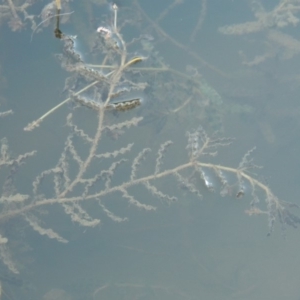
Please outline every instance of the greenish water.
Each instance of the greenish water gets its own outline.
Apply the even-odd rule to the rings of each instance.
[[[274,233],[268,238],[268,218],[264,215],[250,217],[244,213],[252,199],[249,183],[242,199],[233,196],[220,197],[221,181],[211,172],[206,172],[216,192],[209,191],[198,177],[194,180],[191,171],[183,174],[198,186],[202,195],[201,199],[178,184],[174,176],[155,180],[155,186],[165,193],[178,198],[173,204],[156,198],[143,186],[128,188],[129,192],[142,203],[155,206],[157,210],[148,212],[129,203],[117,192],[104,199],[102,204],[116,216],[129,220],[115,223],[96,201],[82,201],[85,209],[92,217],[101,219],[101,224],[93,228],[83,227],[72,221],[60,205],[41,206],[30,212],[38,217],[43,228],[51,228],[69,242],[64,244],[33,231],[23,215],[4,223],[0,233],[9,239],[7,247],[20,274],[11,274],[5,265],[1,264],[2,299],[127,299],[277,299],[298,300],[300,296],[299,277],[300,257],[298,251],[299,231],[288,228],[283,239],[280,224],[276,224]],[[129,161],[116,172],[113,184],[121,184],[130,178],[132,162],[142,149],[148,147],[152,150],[139,169],[139,176],[152,173],[156,163],[156,154],[161,143],[171,139],[174,144],[165,154],[163,170],[187,162],[187,131],[192,132],[200,125],[211,135],[217,130],[219,135],[236,139],[229,147],[221,148],[217,157],[204,157],[203,161],[236,168],[245,153],[255,145],[255,162],[265,168],[255,170],[258,180],[271,188],[277,198],[298,203],[299,185],[299,63],[296,43],[293,55],[284,46],[275,44],[270,38],[271,27],[250,34],[236,35],[223,35],[219,29],[225,26],[256,20],[248,1],[184,1],[176,5],[174,1],[151,1],[141,0],[138,7],[132,0],[119,3],[118,18],[119,24],[124,24],[121,32],[125,42],[138,41],[131,46],[129,57],[147,57],[137,68],[169,66],[173,71],[157,73],[130,72],[122,87],[129,87],[131,82],[147,82],[148,86],[141,92],[131,92],[130,96],[142,98],[142,105],[129,111],[106,114],[106,122],[110,125],[135,117],[143,117],[141,124],[135,128],[124,129],[125,134],[116,139],[118,132],[105,136],[99,145],[99,153],[111,152],[134,142],[133,150],[123,156]],[[38,153],[18,169],[13,183],[18,193],[29,195],[29,201],[33,201],[32,183],[40,173],[54,167],[59,159],[70,131],[66,124],[66,116],[73,111],[76,125],[92,136],[97,125],[97,113],[84,107],[74,108],[74,104],[68,103],[45,120],[40,127],[30,132],[22,131],[25,126],[68,97],[64,91],[65,79],[71,74],[62,69],[56,55],[63,53],[63,42],[54,37],[55,20],[51,19],[49,26],[31,36],[32,32],[28,23],[21,32],[11,32],[5,21],[1,26],[0,64],[2,77],[0,111],[13,110],[14,114],[0,119],[0,138],[6,137],[12,154],[16,156],[35,149]],[[97,43],[96,29],[100,26],[111,28],[113,24],[113,11],[110,4],[99,1],[73,2],[61,12],[73,11],[68,22],[59,25],[64,34],[77,35],[75,50],[81,53],[85,63],[100,64],[105,55]],[[46,179],[41,185],[41,198],[54,198],[53,180]],[[73,144],[82,157],[89,151],[89,144],[76,137]],[[95,163],[87,176],[108,168],[111,162],[102,159],[101,164]],[[267,53],[270,57],[258,65],[248,66],[251,59]],[[296,27],[288,26],[276,29],[296,39]],[[42,8],[41,2],[30,7],[31,14],[39,14]],[[5,167],[0,172],[0,184],[4,183],[9,173]],[[76,164],[70,159],[70,177],[77,175]],[[88,83],[81,78],[73,90],[77,91]],[[264,1],[260,1],[266,10],[272,11],[280,1],[269,8]],[[202,10],[203,17],[202,27],[195,31]],[[1,214],[5,214],[8,208],[1,203]],[[262,205],[265,199],[263,194],[258,192]],[[72,196],[83,192],[79,187]],[[114,55],[110,61],[120,62]],[[104,88],[102,96],[108,93]],[[227,180],[234,180],[226,174]]]

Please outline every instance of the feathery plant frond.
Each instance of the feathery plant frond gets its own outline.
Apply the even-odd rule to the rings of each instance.
[[[97,29],[98,35],[95,47],[102,54],[102,64],[96,67],[89,66],[74,48],[74,37],[62,35],[63,52],[56,56],[64,69],[70,73],[65,83],[65,89],[69,94],[65,100],[45,114],[24,128],[32,131],[42,123],[44,119],[68,102],[74,105],[74,110],[66,116],[66,126],[70,132],[65,141],[64,146],[56,165],[39,173],[32,182],[32,193],[27,195],[17,193],[13,187],[13,179],[17,168],[36,153],[34,151],[12,158],[9,152],[6,139],[1,139],[0,171],[8,169],[8,176],[2,187],[0,222],[5,222],[13,218],[22,218],[38,233],[66,244],[66,239],[52,229],[45,226],[38,210],[53,205],[59,205],[72,222],[87,227],[93,227],[100,224],[100,218],[85,204],[93,201],[99,204],[99,211],[113,221],[118,222],[126,221],[127,217],[119,216],[105,205],[112,196],[120,198],[127,202],[131,207],[146,211],[156,210],[155,204],[146,202],[136,196],[134,188],[140,186],[153,196],[169,203],[177,201],[181,188],[202,198],[203,187],[211,191],[217,191],[212,179],[217,180],[221,186],[219,190],[221,196],[232,195],[241,199],[247,192],[251,197],[250,208],[245,212],[250,215],[258,214],[267,215],[270,235],[277,219],[283,227],[288,226],[296,227],[300,222],[300,218],[290,210],[297,205],[278,199],[269,187],[257,179],[251,172],[259,167],[253,163],[252,150],[246,153],[238,166],[233,167],[207,162],[209,158],[217,156],[219,148],[229,146],[233,139],[209,135],[202,127],[187,133],[186,154],[182,154],[183,163],[172,158],[172,166],[165,163],[165,159],[176,144],[169,140],[164,142],[155,150],[147,147],[137,151],[139,139],[134,140],[117,147],[113,145],[110,151],[104,150],[109,136],[119,137],[129,132],[146,120],[137,113],[139,107],[144,105],[142,96],[145,89],[151,87],[151,82],[141,81],[146,78],[141,74],[154,72],[158,74],[169,72],[173,76],[186,77],[163,65],[148,66],[139,68],[138,64],[144,62],[145,58],[129,52],[128,47],[119,30],[122,26],[117,25],[117,7],[114,5],[114,26],[110,28],[102,26]],[[94,130],[89,130],[85,127],[76,123],[76,114],[85,108],[92,109],[97,122]],[[18,272],[9,255],[7,238],[0,233],[0,254],[3,261],[12,272]],[[187,96],[178,82],[178,97],[183,97],[181,103],[175,103],[179,108],[167,111],[175,114],[191,105],[193,96]],[[175,178],[179,187],[178,191],[165,192],[157,182],[168,176]],[[131,117],[110,120],[114,113],[121,114],[126,110],[131,110]],[[197,97],[201,95],[201,91],[197,91],[197,81],[190,80],[195,86],[193,90]],[[148,163],[150,159],[154,160],[150,168]],[[49,187],[46,195],[44,183]],[[170,83],[170,91],[176,84]],[[156,153],[154,158],[149,155]]]

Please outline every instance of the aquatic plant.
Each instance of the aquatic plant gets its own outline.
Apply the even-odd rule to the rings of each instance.
[[[63,68],[71,74],[65,81],[65,90],[69,95],[64,101],[25,127],[25,131],[31,131],[40,126],[45,119],[66,103],[72,104],[73,107],[67,115],[66,122],[69,132],[56,165],[39,173],[32,182],[31,193],[22,193],[16,188],[15,183],[19,168],[25,163],[30,164],[30,159],[37,151],[25,153],[15,157],[10,153],[7,138],[2,138],[1,143],[0,170],[6,179],[2,182],[0,223],[3,224],[17,218],[28,223],[32,229],[43,235],[63,243],[68,243],[67,239],[43,224],[43,211],[54,205],[59,206],[72,222],[87,227],[95,227],[101,223],[94,206],[91,212],[89,202],[96,202],[99,211],[115,222],[124,222],[128,217],[121,217],[106,206],[112,197],[124,199],[133,209],[152,211],[156,209],[155,204],[144,201],[139,191],[141,187],[150,194],[169,203],[180,200],[182,192],[188,192],[201,198],[204,189],[220,193],[221,196],[231,196],[242,200],[247,194],[251,200],[247,215],[265,215],[268,220],[269,234],[273,231],[275,222],[279,221],[283,228],[287,226],[295,227],[300,223],[300,219],[292,210],[296,205],[278,198],[266,184],[259,180],[253,171],[260,168],[254,163],[252,156],[253,149],[246,153],[237,166],[227,166],[215,162],[219,148],[231,146],[233,139],[207,133],[202,126],[197,125],[195,130],[187,129],[186,142],[185,153],[181,154],[182,159],[172,158],[171,147],[176,147],[176,143],[168,139],[155,149],[145,147],[139,150],[142,137],[133,138],[130,132],[139,125],[149,121],[139,111],[147,107],[148,114],[158,126],[157,133],[165,123],[165,116],[175,116],[179,118],[200,107],[219,105],[221,100],[218,94],[199,76],[190,76],[170,68],[154,55],[142,56],[135,50],[141,46],[146,53],[147,38],[140,36],[127,43],[121,32],[125,24],[118,24],[118,7],[113,5],[113,24],[109,26],[99,26],[93,50],[102,58],[102,64],[94,65],[87,63],[74,46],[76,38],[65,34],[59,30],[62,47],[62,53],[56,55]],[[9,238],[2,229],[0,237],[0,254],[3,262],[14,274],[19,272],[10,253]],[[95,122],[93,129],[76,121],[78,114],[87,109],[91,109],[90,113]],[[165,177],[171,177],[177,182],[178,190],[170,192],[160,186]],[[157,99],[155,108],[148,106],[145,94]],[[122,140],[124,144],[115,145],[110,139],[120,139],[124,134],[127,138]],[[172,107],[165,105],[166,97],[172,97]],[[201,121],[194,117],[192,125]],[[214,109],[217,114],[213,117],[219,119],[218,109]],[[0,116],[3,117],[11,112],[3,112]],[[149,152],[156,152],[155,157],[151,156]],[[208,93],[213,95],[213,99],[209,99]],[[217,105],[214,99],[218,95]]]

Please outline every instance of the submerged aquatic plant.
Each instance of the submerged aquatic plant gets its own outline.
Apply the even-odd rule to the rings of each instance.
[[[63,243],[67,242],[66,238],[43,224],[42,210],[54,205],[61,207],[62,211],[75,223],[87,227],[93,227],[99,225],[101,221],[94,208],[92,211],[87,203],[96,202],[99,211],[115,222],[123,222],[128,218],[120,216],[106,206],[112,197],[121,198],[135,208],[151,212],[156,209],[155,204],[144,201],[136,187],[141,187],[150,194],[167,202],[177,201],[182,190],[187,191],[201,198],[204,190],[217,191],[223,196],[229,195],[240,199],[247,194],[251,197],[250,206],[246,213],[250,215],[264,215],[268,218],[269,234],[273,231],[275,221],[279,221],[283,227],[290,226],[295,227],[300,223],[300,219],[292,210],[296,205],[279,199],[266,184],[260,181],[253,173],[253,169],[258,169],[252,158],[252,150],[247,152],[236,167],[225,166],[220,163],[210,162],[209,158],[216,157],[220,148],[230,146],[232,139],[208,134],[201,125],[187,133],[186,152],[181,154],[182,161],[172,157],[171,146],[176,148],[176,142],[169,140],[163,142],[155,150],[146,146],[139,150],[139,145],[144,145],[143,136],[134,138],[129,133],[146,120],[139,111],[146,106],[151,115],[161,116],[155,110],[160,109],[164,116],[176,116],[179,120],[191,111],[206,105],[214,105],[214,101],[208,101],[207,94],[213,94],[220,102],[219,95],[198,77],[191,77],[170,68],[154,56],[143,56],[137,53],[137,46],[143,45],[144,36],[137,37],[127,43],[121,32],[125,24],[118,24],[118,6],[113,7],[113,26],[100,26],[97,31],[94,48],[100,55],[102,63],[98,65],[88,64],[74,46],[75,38],[62,32],[58,35],[62,44],[62,53],[56,55],[63,68],[71,74],[65,81],[65,90],[68,94],[67,98],[42,116],[25,127],[25,131],[31,131],[42,124],[45,119],[67,102],[74,106],[67,115],[66,122],[69,132],[64,142],[64,147],[55,165],[49,169],[43,170],[33,179],[31,193],[22,193],[16,189],[14,180],[18,170],[25,162],[30,163],[30,159],[36,152],[30,152],[14,157],[10,154],[7,139],[1,139],[0,171],[6,173],[6,178],[2,185],[0,223],[4,224],[14,218],[22,219],[40,234]],[[3,262],[14,273],[19,272],[9,252],[9,239],[3,230],[0,236],[0,254]],[[93,129],[76,122],[79,113],[86,108],[91,109],[90,114],[96,124]],[[163,189],[160,183],[166,177],[172,177],[178,184],[178,190],[170,192]],[[117,146],[109,139],[128,134],[128,140]],[[156,108],[149,106],[144,98],[145,94],[157,99]],[[165,105],[165,97],[172,97],[172,107]],[[156,152],[155,158],[150,156],[150,152]],[[150,168],[147,159],[152,161]],[[112,118],[117,114],[121,118]],[[199,121],[195,118],[193,124]]]

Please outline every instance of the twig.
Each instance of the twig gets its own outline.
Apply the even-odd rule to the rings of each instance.
[[[56,17],[56,18],[60,16],[69,15],[75,12],[73,11],[69,12],[63,13],[62,14],[58,13],[54,15],[50,16],[44,20],[39,23],[34,29],[31,34],[31,38],[30,41],[34,40],[33,39],[33,36],[36,31],[40,25],[41,25],[51,19],[55,17]]]
[[[58,11],[61,11],[62,7],[61,4],[61,0],[56,0],[56,6]]]
[[[48,111],[46,113],[36,120],[27,125],[24,129],[26,131],[30,131],[39,126],[42,121],[43,121],[50,115],[54,112],[72,99],[73,98],[69,97]],[[74,94],[74,96],[77,96],[86,91],[90,88],[97,84],[99,82],[98,80],[93,82]],[[113,72],[113,71],[106,75],[108,76],[112,74]]]
[[[158,23],[160,22],[165,18],[167,14],[169,14],[171,10],[172,10],[178,5],[183,3],[183,0],[173,0],[173,3],[168,6],[165,10],[163,10],[159,16],[159,17],[154,21]]]
[[[13,0],[7,0],[9,6],[12,14],[14,18],[20,20],[20,19],[17,13],[14,5],[12,1]]]
[[[201,3],[201,10],[200,12],[198,21],[195,28],[194,29],[190,37],[190,41],[193,42],[194,42],[197,34],[200,30],[205,19],[207,8],[207,0],[202,0]]]
[[[197,54],[193,51],[191,50],[187,47],[180,43],[170,36],[157,24],[146,14],[139,4],[137,0],[133,0],[138,9],[151,25],[159,34],[167,39],[179,48],[185,51],[194,58],[208,68],[212,70],[218,74],[223,77],[227,78],[231,77],[226,73],[225,73],[203,59]]]

